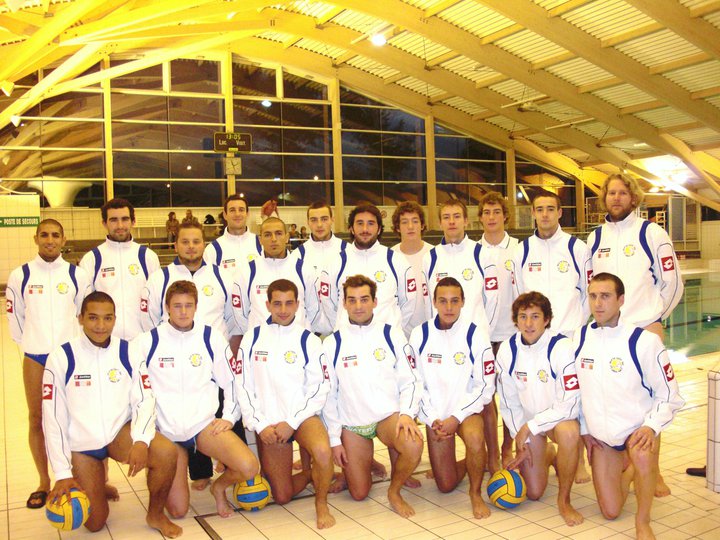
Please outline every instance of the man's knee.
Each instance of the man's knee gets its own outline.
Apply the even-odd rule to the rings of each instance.
[[[245,480],[253,478],[259,473],[260,466],[256,458],[252,456],[239,462],[237,471],[241,477]]]
[[[419,460],[422,454],[423,446],[422,440],[416,439],[405,440],[403,435],[397,438],[395,442],[397,451],[401,454],[413,459],[417,459]]]
[[[484,447],[484,437],[482,431],[476,432],[465,433],[464,443],[468,452],[475,454],[481,452]]]
[[[166,506],[167,511],[173,519],[180,519],[184,518],[187,513],[189,509],[189,503],[179,503],[172,501],[168,500]]]
[[[644,475],[649,474],[653,468],[657,468],[657,454],[652,453],[650,450],[645,450],[634,448],[629,450],[630,461],[635,468],[637,473]]]
[[[316,463],[325,464],[332,461],[332,452],[328,441],[322,441],[314,443],[310,450],[310,453],[314,462]]]
[[[91,502],[91,508],[89,516],[84,525],[86,529],[92,532],[96,532],[102,529],[105,525],[109,515],[109,508],[107,502],[104,500],[96,500],[93,505]]]
[[[609,520],[613,520],[617,518],[620,514],[622,510],[622,505],[618,504],[615,502],[610,502],[600,499],[598,502],[601,512],[605,518]]]
[[[370,485],[352,485],[348,484],[348,490],[352,498],[357,501],[361,501],[366,499],[368,497],[370,489]]]
[[[554,431],[556,441],[559,446],[567,446],[565,447],[577,446],[580,439],[579,423],[573,421],[566,422],[563,422],[557,426]]]
[[[151,442],[149,449],[149,466],[154,467],[158,466],[160,467],[174,470],[177,465],[178,451],[175,444],[160,434],[156,434],[156,435]]]
[[[439,474],[435,474],[435,479],[436,485],[438,489],[441,493],[448,493],[452,491],[456,488],[458,483],[457,479],[448,477],[447,475]]]
[[[292,499],[292,489],[291,485],[289,486],[283,486],[281,487],[277,486],[271,487],[272,496],[275,503],[282,505],[289,503]]]

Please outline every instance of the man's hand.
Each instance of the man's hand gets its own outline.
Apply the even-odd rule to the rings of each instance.
[[[259,435],[261,440],[264,444],[269,445],[277,443],[278,441],[275,429],[275,426],[271,425],[262,430]]]
[[[416,436],[420,441],[424,440],[422,434],[418,426],[410,416],[403,414],[399,414],[396,426],[396,439],[400,436],[401,432],[405,430],[405,440],[410,440],[408,439],[416,440]]]
[[[232,430],[233,425],[230,421],[219,418],[215,418],[211,423],[212,429],[211,431],[212,435],[217,435],[222,432]]]
[[[134,443],[130,450],[128,458],[128,466],[129,464],[128,474],[131,478],[139,472],[143,470],[147,465],[149,447],[146,443],[139,441]]]
[[[592,453],[594,448],[602,448],[602,444],[596,439],[592,435],[586,434],[587,435],[582,435],[583,441],[585,445],[587,452],[588,461],[592,466]]]
[[[275,425],[275,431],[278,443],[286,443],[294,433],[295,431],[287,422],[283,421]]]
[[[525,445],[522,449],[518,448],[515,457],[509,462],[505,468],[508,470],[514,469],[518,469],[523,462],[527,462],[529,467],[532,467],[533,461],[532,456],[531,449],[529,445]]]
[[[55,502],[59,502],[64,495],[69,495],[71,488],[82,489],[75,479],[71,477],[63,480],[58,480],[53,488],[50,492],[48,496],[48,501]]]
[[[647,450],[654,451],[656,450],[657,440],[656,435],[653,429],[647,426],[641,426],[630,435],[627,442],[627,448],[634,448],[640,450]]]
[[[337,445],[339,446],[332,447],[332,451],[334,463],[344,469],[348,462],[346,451],[342,445]]]
[[[516,447],[519,453],[526,448],[528,439],[532,434],[526,422],[519,430],[515,437]]]

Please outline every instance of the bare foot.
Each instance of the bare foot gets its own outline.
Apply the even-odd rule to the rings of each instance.
[[[205,479],[200,479],[192,481],[191,485],[192,489],[197,491],[201,491],[205,490],[210,483],[210,479],[208,478],[203,478]]]
[[[488,459],[487,463],[486,468],[490,475],[491,476],[501,469],[501,464],[499,459]]]
[[[421,481],[417,479],[412,476],[411,476],[404,482],[404,487],[415,489],[421,487]]]
[[[670,495],[671,491],[669,487],[665,482],[663,476],[660,474],[658,474],[655,489],[655,497],[665,497]]]
[[[388,489],[388,500],[393,510],[402,517],[408,518],[416,514],[411,505],[408,504],[402,497],[399,492],[392,492]]]
[[[428,479],[433,479],[435,478],[434,473],[432,470],[433,469],[430,469],[426,471],[425,476]]]
[[[574,478],[574,482],[578,484],[582,484],[590,482],[591,478],[590,474],[587,470],[584,461],[579,461]]]
[[[475,519],[481,519],[486,518],[490,516],[490,510],[482,498],[481,494],[477,493],[471,493],[470,495],[471,503],[473,511],[473,515]]]
[[[649,523],[636,523],[636,536],[637,540],[655,540],[655,536]]]
[[[163,513],[155,516],[147,515],[146,520],[147,524],[152,528],[158,530],[161,534],[167,538],[176,538],[182,535],[183,529],[168,519]]]
[[[107,500],[116,501],[118,501],[120,498],[119,492],[118,492],[117,488],[109,484],[105,484],[105,496]]]
[[[300,459],[293,462],[292,467],[293,470],[302,470],[303,466],[302,467],[302,462]]]
[[[371,474],[380,478],[384,480],[387,476],[387,471],[385,466],[379,462],[373,459],[371,467]]]
[[[330,493],[338,493],[342,491],[347,488],[347,483],[344,475],[341,471],[341,473],[335,473],[331,484],[328,491]]]
[[[234,513],[234,509],[229,503],[226,497],[225,490],[220,489],[217,483],[211,485],[210,491],[216,501],[217,512],[221,517],[225,518],[230,517]]]
[[[326,529],[331,527],[335,525],[336,521],[330,512],[327,503],[316,503],[317,525],[317,529]]]
[[[584,520],[583,516],[574,508],[571,504],[558,501],[558,509],[561,516],[565,521],[566,524],[571,527],[581,524]]]

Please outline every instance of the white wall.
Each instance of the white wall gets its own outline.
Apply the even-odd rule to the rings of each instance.
[[[703,221],[701,224],[701,256],[703,260],[714,259],[720,259],[720,221]]]

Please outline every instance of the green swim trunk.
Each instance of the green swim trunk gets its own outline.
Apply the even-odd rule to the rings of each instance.
[[[350,426],[342,425],[343,429],[345,429],[358,435],[366,439],[371,440],[375,438],[377,430],[378,423],[368,424],[370,425],[358,426]]]

